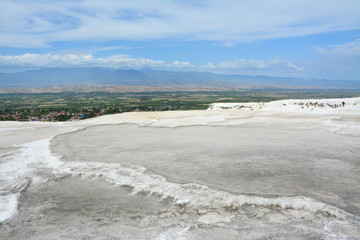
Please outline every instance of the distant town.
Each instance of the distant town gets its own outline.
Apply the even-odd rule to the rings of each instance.
[[[50,111],[46,109],[35,109],[37,110],[22,109],[6,111],[5,112],[0,110],[0,121],[17,121],[26,122],[31,121],[29,122],[38,121],[50,122],[65,121],[76,121],[94,117],[102,115],[133,111],[140,111],[140,108],[129,109],[113,108],[99,109],[93,108],[95,109],[85,111],[75,112],[63,110],[59,111]],[[158,107],[151,109],[141,109],[141,111],[153,111],[176,110],[169,106],[162,107]]]
[[[23,111],[19,110],[21,111],[13,111],[5,113],[0,114],[0,120],[3,121],[38,121],[75,121],[79,120],[98,116],[105,113],[101,113],[85,112],[75,113],[67,111],[52,112],[48,112],[44,113],[44,112],[40,110],[38,111],[28,111],[30,112]]]

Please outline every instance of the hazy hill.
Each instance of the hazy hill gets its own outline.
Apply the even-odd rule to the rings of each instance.
[[[184,72],[168,71],[146,70],[111,70],[103,68],[45,68],[47,69],[32,70],[15,73],[0,73],[0,88],[37,87],[63,86],[76,85],[123,85],[164,86],[204,86],[225,87],[229,88],[236,87],[263,87],[310,88],[337,88],[360,89],[360,81],[336,81],[320,79],[313,80],[292,78],[281,78],[262,76],[246,76],[240,75],[218,74],[203,72]]]

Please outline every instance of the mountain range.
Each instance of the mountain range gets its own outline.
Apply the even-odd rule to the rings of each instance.
[[[317,79],[286,78],[280,77],[258,76],[251,76],[228,74],[218,74],[206,72],[189,72],[167,71],[145,69],[141,70],[126,70],[122,69],[114,70],[103,68],[46,68],[14,73],[0,73],[0,88],[15,88],[64,86],[79,85],[116,85],[139,86],[194,86],[198,87],[205,86],[209,87],[234,88],[317,88],[360,89],[360,81],[352,81]]]

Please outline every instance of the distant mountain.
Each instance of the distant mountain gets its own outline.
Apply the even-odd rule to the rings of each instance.
[[[310,80],[306,79],[290,78],[283,78],[263,76],[250,76],[223,74],[217,74],[205,72],[182,72],[170,71],[148,70],[113,70],[102,68],[45,68],[47,69],[32,70],[15,73],[0,73],[0,88],[12,88],[43,87],[58,86],[81,85],[122,85],[135,86],[139,85],[146,86],[200,86],[230,88],[279,88],[333,88],[360,89],[360,81],[338,81],[319,79]]]

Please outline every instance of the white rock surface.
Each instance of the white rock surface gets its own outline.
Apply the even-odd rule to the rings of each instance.
[[[320,113],[327,114],[325,113],[348,112],[360,112],[360,98],[351,98],[343,99],[315,99],[293,100],[283,100],[268,102],[269,103],[261,102],[235,103],[216,103],[210,104],[208,110],[250,110],[273,111],[300,112],[305,112]]]
[[[185,239],[360,239],[360,158],[360,98],[345,99],[299,100],[286,100],[267,103],[217,103],[210,105],[209,111],[144,112],[109,115],[83,121],[60,123],[28,122],[0,122],[0,239]]]

